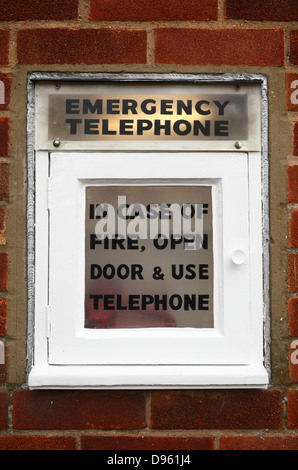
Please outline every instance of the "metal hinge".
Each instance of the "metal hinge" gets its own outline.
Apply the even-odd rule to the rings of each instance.
[[[47,180],[47,206],[48,210],[51,210],[52,204],[53,189],[52,188],[52,178],[49,177]]]
[[[47,338],[49,338],[51,333],[51,307],[52,306],[48,305],[46,307],[46,316],[47,332]]]

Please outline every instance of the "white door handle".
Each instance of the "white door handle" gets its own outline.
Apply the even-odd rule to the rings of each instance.
[[[234,264],[239,265],[243,264],[246,260],[246,253],[241,250],[235,250],[232,254],[232,260]]]

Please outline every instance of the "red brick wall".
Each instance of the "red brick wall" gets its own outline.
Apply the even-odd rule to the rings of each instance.
[[[7,347],[6,365],[0,365],[0,449],[153,449],[157,450],[200,449],[298,449],[298,367],[294,362],[298,332],[298,186],[298,5],[297,0],[249,0],[163,0],[150,2],[126,0],[21,0],[0,3],[0,80],[5,84],[5,103],[0,105],[0,338]],[[285,100],[283,120],[287,120],[291,133],[290,153],[286,158],[288,189],[288,251],[282,254],[288,258],[288,296],[284,300],[284,310],[288,309],[288,331],[289,359],[287,366],[288,383],[277,378],[269,390],[154,391],[31,391],[9,380],[9,368],[14,359],[9,352],[9,344],[19,339],[10,335],[8,325],[13,313],[9,300],[11,279],[18,263],[26,263],[24,252],[14,251],[13,232],[8,230],[12,194],[22,198],[25,193],[25,177],[22,185],[17,186],[10,167],[15,160],[11,125],[19,111],[19,86],[12,86],[15,75],[33,70],[50,71],[87,71],[89,66],[99,66],[101,71],[185,72],[189,70],[203,73],[204,67],[212,67],[217,74],[227,65],[232,73],[235,67],[242,67],[242,71],[262,73],[265,67],[285,71],[284,94],[279,100]],[[25,359],[19,367],[25,368]]]

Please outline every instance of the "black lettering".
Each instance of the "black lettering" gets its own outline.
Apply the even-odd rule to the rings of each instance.
[[[144,279],[142,275],[143,269],[142,265],[136,264],[132,264],[131,267],[131,279],[134,280],[137,278],[141,280],[143,280]]]
[[[127,279],[129,275],[129,267],[125,264],[120,264],[117,270],[117,274],[120,279]]]
[[[80,119],[67,119],[64,121],[68,124],[70,124],[70,134],[73,135],[77,134],[77,125],[82,123],[82,120]]]
[[[128,237],[127,242],[127,249],[132,250],[138,250],[138,240],[139,239],[135,238]]]
[[[180,295],[175,295],[177,294],[173,295],[169,298],[169,305],[173,310],[177,310],[181,309],[182,305],[182,299]]]
[[[123,306],[122,303],[122,297],[121,295],[117,295],[116,300],[117,298],[117,310],[127,310],[127,306]]]
[[[161,100],[161,114],[172,115],[173,113],[172,108],[173,104],[173,100]]]
[[[154,298],[152,295],[143,295],[142,298],[142,302],[141,304],[142,310],[146,310],[147,309],[147,305],[153,304]]]
[[[177,273],[176,269],[177,265],[172,265],[172,277],[177,280],[178,280],[182,279],[183,275],[183,264],[179,264],[179,272]]]
[[[184,120],[175,121],[175,122],[173,126],[174,132],[178,135],[183,136],[188,135],[191,131],[191,125],[188,121]],[[185,128],[183,131],[180,127],[181,125],[186,127]]]
[[[95,264],[91,264],[90,271],[90,279],[99,279],[101,277],[102,271],[100,265]]]
[[[188,220],[194,217],[195,213],[195,209],[193,205],[189,203],[185,203],[187,204],[183,204],[181,211],[182,217]],[[187,214],[187,210],[191,212],[189,212]]]
[[[191,264],[186,266],[186,271],[190,274],[186,274],[185,277],[187,279],[191,280],[196,278],[196,274],[195,269],[196,269],[196,265]]]
[[[95,216],[96,214],[96,219],[99,219],[106,218],[108,214],[108,211],[104,209],[108,209],[107,206],[107,204],[97,204],[96,207]]]
[[[168,245],[168,240],[167,238],[163,238],[162,234],[158,234],[157,237],[155,237],[153,241],[154,247],[158,249],[159,250],[165,249]],[[159,240],[162,240],[160,244]]]
[[[209,278],[208,268],[208,264],[203,264],[199,265],[199,278],[204,280],[208,280]]]
[[[132,114],[138,114],[136,109],[138,104],[136,100],[128,100],[124,99],[122,105],[122,113],[125,114],[129,114],[129,110]]]
[[[139,300],[140,296],[138,295],[130,295],[129,298],[129,310],[139,310]]]
[[[148,100],[144,100],[141,104],[141,109],[144,114],[146,114],[151,115],[156,113],[156,106],[152,106],[149,108],[148,109],[148,104],[156,105],[156,101],[152,99],[146,99]]]
[[[95,207],[94,204],[90,204],[89,209],[89,219],[92,220],[95,218],[95,209],[94,211]]]
[[[185,266],[185,279],[191,280],[195,279],[198,275],[198,278],[204,280],[209,279],[208,270],[208,265],[206,264],[202,264],[198,265],[198,267],[194,264],[190,264]],[[183,278],[184,274],[184,267],[183,263],[178,265],[172,265],[171,269],[172,273],[172,277],[177,280],[181,280]],[[198,269],[198,274],[197,274],[196,269]]]
[[[152,204],[147,205],[146,210],[147,208],[147,218],[152,219],[157,219],[159,215],[158,204],[156,203]]]
[[[126,220],[130,219],[128,215],[123,215],[123,212],[122,212],[124,208],[129,208],[129,204],[123,204],[119,206],[118,211],[118,215],[121,219]]]
[[[210,136],[210,120],[205,120],[205,125],[200,121],[197,120],[193,122],[194,130],[193,132],[195,136],[198,136],[200,132],[205,136]]]
[[[83,114],[88,114],[89,112],[92,114],[102,114],[103,109],[102,100],[103,99],[98,99],[94,102],[93,106],[89,99],[84,99],[83,102]]]
[[[124,250],[125,249],[124,244],[124,238],[119,237],[119,235],[117,234],[115,234],[115,238],[112,239],[112,248],[113,250],[118,248],[122,250]]]
[[[115,310],[114,301],[114,295],[104,295],[104,310],[107,311],[111,310]]]
[[[195,310],[196,308],[196,295],[184,295],[184,310],[188,311],[189,310]]]
[[[218,107],[219,113],[217,114],[222,115],[224,115],[224,110],[226,106],[230,103],[230,101],[226,101],[222,104],[218,101],[214,101],[214,104]]]
[[[84,132],[87,135],[97,135],[99,134],[98,123],[101,121],[98,119],[85,119]]]
[[[109,120],[105,119],[103,119],[102,122],[102,135],[116,135],[117,133],[116,131],[112,130],[109,129]]]
[[[217,136],[229,136],[229,131],[228,124],[229,126],[229,121],[215,121],[215,130],[214,135]]]
[[[162,310],[166,311],[167,309],[167,295],[162,295],[161,299],[160,296],[156,295],[153,297],[155,297],[154,302],[155,300],[154,305],[155,310],[160,310],[160,305],[162,308]]]
[[[209,308],[209,295],[198,295],[199,299],[198,310],[208,310]]]
[[[181,100],[177,100],[177,115],[181,115],[183,110],[186,113],[184,114],[191,115],[192,113],[192,102],[191,100],[187,100],[187,104],[185,104],[185,102]]]
[[[114,278],[115,274],[115,268],[112,264],[108,264],[104,266],[103,271],[104,278],[110,280]]]
[[[169,120],[164,121],[164,125],[163,123],[162,125],[160,120],[155,120],[154,123],[154,135],[161,135],[161,130],[164,130],[165,135],[170,135],[171,133],[171,129],[170,124],[171,126],[171,121]]]
[[[93,299],[94,300],[93,305],[94,310],[98,310],[99,307],[98,304],[99,299],[102,299],[103,296],[102,295],[94,294],[95,295],[90,295],[90,299]]]
[[[120,127],[119,134],[122,135],[133,135],[133,125],[134,121],[132,120],[120,120]]]
[[[172,219],[170,212],[170,204],[169,204],[164,203],[160,204],[160,220],[165,220],[163,219],[170,220]]]
[[[101,244],[103,242],[97,238],[96,234],[90,234],[90,249],[94,250],[97,244]]]
[[[202,107],[203,104],[210,105],[210,102],[206,100],[201,100],[196,103],[195,108],[198,114],[204,115],[208,115],[212,112],[209,109],[205,110]]]
[[[79,104],[80,100],[78,99],[66,99],[66,114],[79,114],[80,112],[79,108]]]
[[[102,210],[102,205],[98,204],[96,206],[96,210],[94,204],[90,204],[89,211],[89,216],[90,220],[97,219],[106,218],[108,213],[107,212]]]
[[[182,243],[183,239],[181,236],[177,235],[173,235],[175,234],[171,235],[170,240],[171,245],[170,243],[170,245],[171,249],[175,249],[176,247],[176,245],[178,245]]]
[[[107,102],[107,114],[120,114],[119,105],[120,107],[120,100],[116,99],[108,99]]]
[[[143,135],[143,132],[151,129],[153,125],[151,121],[149,120],[137,120],[137,135]]]

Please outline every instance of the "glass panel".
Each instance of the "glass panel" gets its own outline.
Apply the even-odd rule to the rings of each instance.
[[[175,327],[213,328],[213,258],[212,205],[211,186],[91,186],[86,188],[85,285],[85,328],[130,328]]]

